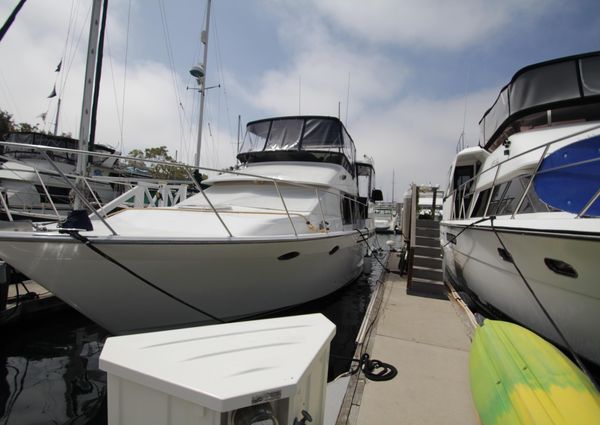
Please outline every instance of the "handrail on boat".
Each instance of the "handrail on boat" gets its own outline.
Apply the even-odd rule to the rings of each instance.
[[[549,150],[551,145],[555,144],[580,135],[600,129],[600,124],[590,128],[578,131],[537,146],[506,159],[495,164],[484,170],[479,171],[476,175],[472,177],[447,194],[444,199],[455,196],[460,196],[460,205],[464,205],[465,196],[475,194],[474,189],[479,178],[484,174],[495,169],[495,175],[491,185],[491,189],[483,215],[487,215],[499,172],[501,166],[521,157],[539,150],[543,150],[533,170],[529,175],[529,180],[527,186],[519,199],[517,205],[511,215],[512,220],[520,209],[532,186],[534,178],[538,175],[561,169],[566,169],[581,165],[600,161],[600,157],[580,161],[541,171],[539,169]],[[451,215],[451,219],[463,219],[470,218],[475,204],[472,200],[469,206],[468,210],[459,209],[458,217],[456,217],[454,208],[452,208]],[[576,218],[582,218],[589,209],[600,196],[600,188],[576,215]]]
[[[345,194],[327,190],[315,184],[308,184],[233,170],[223,170],[206,167],[195,166],[151,159],[143,159],[101,152],[91,152],[75,149],[70,149],[40,145],[26,145],[30,149],[35,149],[41,151],[46,159],[56,171],[56,174],[45,170],[45,174],[59,175],[74,189],[73,191],[102,222],[116,236],[117,232],[109,226],[104,217],[110,210],[106,208],[95,209],[87,200],[80,191],[76,189],[69,179],[77,179],[125,184],[132,186],[130,182],[124,183],[127,179],[100,177],[85,177],[64,173],[58,169],[47,153],[48,151],[55,152],[65,152],[73,154],[83,154],[108,158],[115,158],[123,160],[130,160],[141,161],[152,164],[180,167],[186,170],[191,182],[199,191],[207,202],[211,210],[216,216],[229,236],[233,238],[233,235],[201,186],[194,178],[190,170],[197,170],[222,174],[224,173],[254,178],[260,180],[272,182],[282,202],[282,208],[289,220],[295,236],[298,237],[298,233],[283,195],[278,185],[283,184],[296,187],[314,189],[323,221],[322,225],[327,234],[329,230],[322,205],[320,193],[335,195],[341,200],[346,199],[365,208],[369,205]],[[25,145],[18,143],[0,141],[0,146],[10,146],[21,147]],[[120,206],[123,202],[115,203],[117,198],[109,203],[114,207]],[[86,181],[87,188],[93,195],[93,191]],[[124,194],[118,197],[121,201],[125,200]],[[354,217],[354,208],[351,208],[351,216]],[[94,196],[96,202],[100,205],[99,200]],[[14,170],[18,172],[27,170]]]
[[[168,184],[156,183],[156,179],[146,178],[134,178],[107,176],[84,176],[83,180],[97,205],[103,205],[88,182],[97,183],[110,183],[111,185],[124,186],[125,193],[129,193],[129,197],[121,195],[101,207],[99,211],[104,215],[134,197],[134,206],[141,207],[145,204],[137,198],[146,196],[150,206],[160,206],[161,199],[157,199],[158,195],[162,195],[163,202],[168,201],[173,204],[186,198],[188,181],[180,180],[169,180]],[[2,166],[2,171],[7,171],[13,174],[16,179],[21,179],[21,173],[35,173],[43,191],[58,221],[62,219],[45,183],[42,176],[62,176],[54,170],[39,170],[19,159],[0,155],[0,159],[13,163],[21,164],[28,169],[7,167],[5,162]],[[27,203],[22,199],[21,194],[39,195],[38,191],[27,192],[22,190],[17,191],[4,189],[6,193],[17,197],[23,204]],[[19,211],[3,203],[2,208],[6,211],[9,221],[14,221],[11,212]],[[64,176],[73,179],[79,178],[79,176],[63,172]],[[149,188],[159,189],[154,196],[149,192]],[[141,192],[130,190],[135,187],[144,187]],[[22,212],[30,212],[24,204],[22,208]],[[173,197],[172,190],[177,190],[177,194]],[[115,199],[121,201],[115,204]],[[45,206],[42,201],[42,211]]]
[[[97,211],[89,202],[86,198],[79,190],[64,174],[54,163],[49,156],[46,151],[42,151],[42,153],[51,166],[62,176],[65,181],[80,198],[85,205],[94,213],[111,232],[115,236],[117,235],[116,231],[108,224],[104,217],[101,216]]]

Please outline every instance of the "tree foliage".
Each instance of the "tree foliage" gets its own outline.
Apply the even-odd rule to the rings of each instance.
[[[171,157],[166,146],[147,148],[143,151],[139,149],[134,149],[129,152],[128,156],[140,159],[138,160],[129,160],[128,162],[130,166],[140,169],[148,169],[153,177],[158,179],[179,180],[186,180],[190,178],[183,165],[175,161],[174,157]],[[164,162],[173,163],[173,165],[167,164],[162,164],[150,163],[146,166],[143,160],[155,160]]]
[[[5,140],[8,134],[12,132],[35,132],[49,134],[53,134],[50,132],[41,130],[38,126],[23,122],[21,123],[15,123],[12,115],[6,111],[0,109],[0,140]],[[62,133],[61,136],[66,137],[72,137],[70,133]]]
[[[134,149],[127,155],[140,160],[127,160],[129,166],[142,170],[148,170],[153,178],[168,180],[188,180],[189,176],[185,169],[184,165],[179,163],[170,155],[166,146],[161,146],[143,149]],[[15,123],[11,114],[4,110],[0,109],[0,140],[5,140],[9,132],[41,132],[37,125],[33,125],[26,123]],[[155,160],[174,164],[162,164],[148,163],[148,165],[143,161],[148,159]],[[63,133],[62,135],[68,137],[72,135]],[[201,177],[206,178],[206,176]]]
[[[14,123],[12,119],[12,115],[5,111],[1,110],[0,111],[0,139],[4,140],[6,136],[9,132],[13,131],[14,125]]]

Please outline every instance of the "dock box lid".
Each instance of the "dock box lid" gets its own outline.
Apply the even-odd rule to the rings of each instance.
[[[216,411],[225,412],[262,401],[289,397],[296,393],[296,385],[324,346],[329,344],[335,334],[335,325],[321,314],[305,315],[199,327],[113,337],[107,339],[100,357],[100,368],[109,374],[203,406]]]

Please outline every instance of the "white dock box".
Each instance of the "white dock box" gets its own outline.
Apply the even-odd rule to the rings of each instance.
[[[100,368],[108,373],[108,425],[158,424],[205,425],[293,424],[303,418],[303,410],[312,416],[312,424],[322,424],[323,420],[330,343],[335,333],[335,325],[321,314],[306,315],[173,330],[108,338],[100,357]]]

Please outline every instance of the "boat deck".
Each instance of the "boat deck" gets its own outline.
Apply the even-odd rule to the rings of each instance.
[[[352,375],[336,425],[387,424],[478,424],[479,420],[471,397],[468,367],[469,351],[475,323],[471,313],[461,306],[461,301],[450,294],[448,300],[416,295],[406,295],[406,279],[394,273],[388,273],[380,286],[373,306],[365,320],[372,327],[362,343],[358,345],[355,358],[364,352],[369,353],[371,358],[394,365],[398,371],[398,375],[390,381],[381,382],[369,381],[362,374]],[[398,262],[397,254],[392,254],[388,263],[393,272]]]

